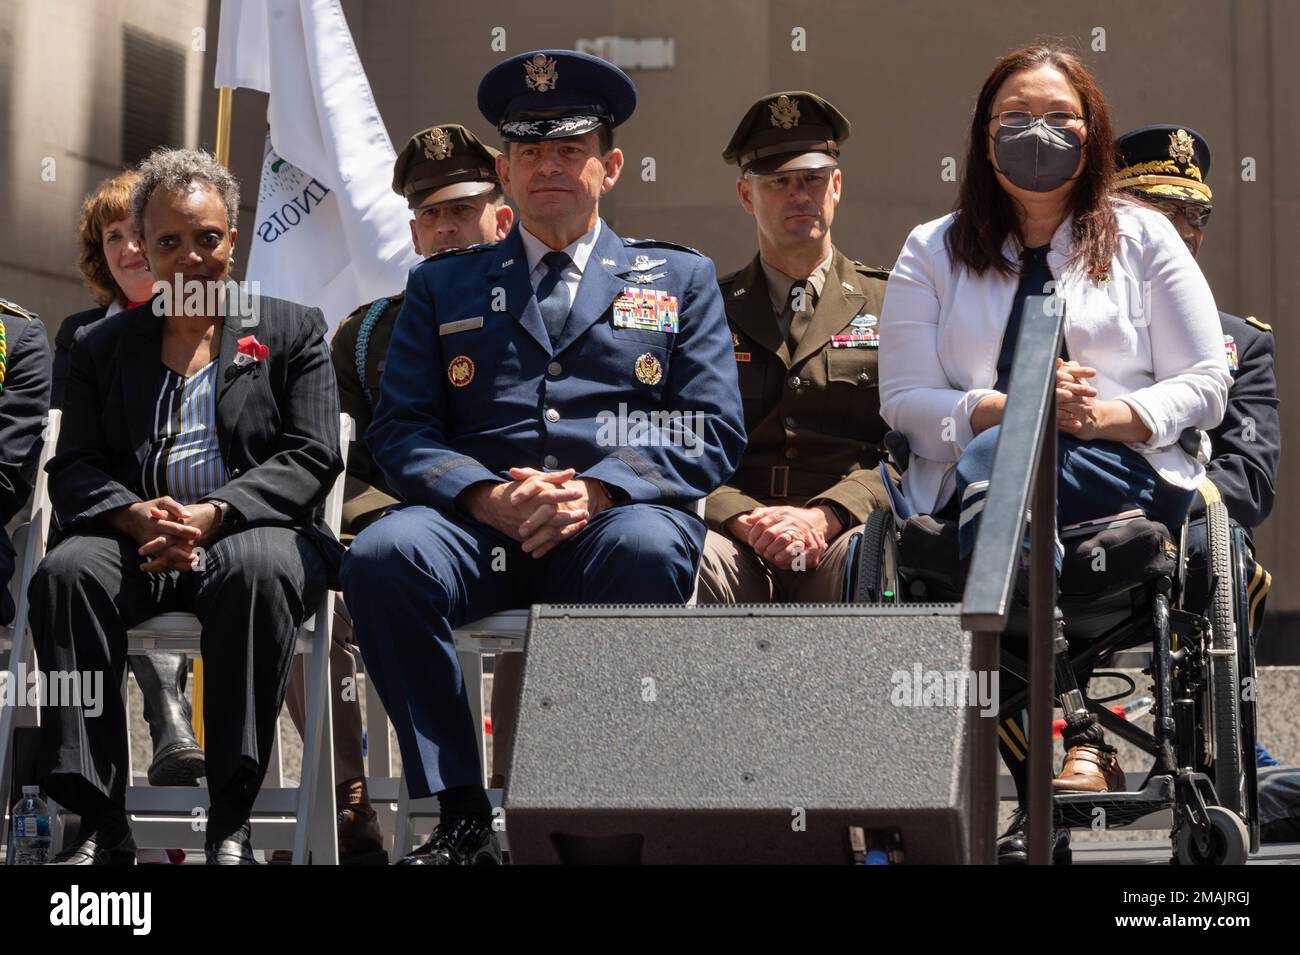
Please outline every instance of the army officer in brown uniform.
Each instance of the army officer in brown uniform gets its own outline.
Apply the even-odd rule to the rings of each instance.
[[[740,203],[756,220],[759,252],[746,267],[720,279],[734,346],[749,444],[733,480],[708,495],[705,515],[710,528],[700,569],[700,602],[840,601],[849,534],[875,508],[889,505],[876,469],[886,427],[880,418],[877,386],[878,320],[888,273],[845,257],[832,243],[831,226],[843,183],[837,159],[851,126],[832,104],[812,93],[790,91],[762,97],[745,115],[722,156],[742,169],[737,185]]]
[[[500,240],[513,224],[513,212],[506,204],[495,169],[496,150],[483,144],[462,125],[444,124],[415,133],[398,156],[394,168],[393,190],[406,198],[412,212],[411,235],[416,253],[427,257],[447,249]],[[354,419],[355,431],[348,453],[341,537],[346,543],[380,515],[387,506],[397,503],[362,439],[371,420],[393,328],[403,302],[402,292],[359,308],[341,322],[331,342],[332,359],[340,393],[340,408]],[[341,861],[384,859],[373,812],[368,801],[361,752],[361,712],[355,692],[335,697],[335,755]],[[353,631],[341,598],[336,602],[335,645],[331,660],[336,686],[355,686],[355,659],[346,648]],[[287,698],[291,715],[300,728],[303,714],[301,663],[296,661]]]
[[[415,133],[395,160],[393,190],[405,197],[412,212],[410,227],[415,252],[426,258],[447,249],[498,241],[510,231],[514,213],[506,203],[495,168],[497,150],[480,142],[472,132],[458,124],[445,124]],[[361,307],[341,323],[330,345],[343,409],[357,424],[353,442],[349,450],[343,516],[345,540],[361,531],[395,501],[361,438],[370,423],[392,331],[405,295],[400,292]]]

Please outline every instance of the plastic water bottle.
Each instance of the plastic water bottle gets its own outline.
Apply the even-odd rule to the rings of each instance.
[[[40,797],[39,786],[25,785],[22,789],[22,796],[10,813],[13,824],[14,860],[16,865],[43,865],[48,861],[51,838],[51,821],[47,804]]]

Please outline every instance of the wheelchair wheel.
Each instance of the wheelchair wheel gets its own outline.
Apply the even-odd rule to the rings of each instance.
[[[1242,687],[1240,716],[1244,779],[1244,815],[1250,837],[1250,852],[1258,852],[1260,847],[1260,831],[1257,766],[1256,761],[1258,687],[1254,648],[1253,622],[1250,607],[1249,583],[1246,571],[1251,565],[1250,554],[1246,535],[1241,527],[1234,525],[1232,529],[1233,561],[1237,571],[1235,586],[1236,616],[1239,626],[1238,651],[1238,678]]]
[[[1210,621],[1213,629],[1211,636],[1208,737],[1212,745],[1215,770],[1215,787],[1219,805],[1241,817],[1245,814],[1243,749],[1241,715],[1241,687],[1238,675],[1238,641],[1244,638],[1237,627],[1234,562],[1230,524],[1226,507],[1220,499],[1206,507],[1206,530],[1210,580]]]
[[[1192,826],[1186,823],[1180,827],[1177,834],[1175,847],[1177,862],[1182,865],[1244,865],[1247,859],[1249,838],[1244,823],[1236,813],[1219,806],[1207,806],[1206,810],[1211,828],[1207,854],[1202,854],[1196,843]]]
[[[851,598],[853,602],[880,604],[891,604],[899,602],[897,563],[897,536],[892,512],[884,508],[871,511],[865,524],[858,550],[857,574]]]

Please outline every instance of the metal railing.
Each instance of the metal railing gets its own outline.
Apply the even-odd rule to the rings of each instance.
[[[1028,854],[1031,865],[1050,861],[1052,812],[1050,792],[1053,688],[1053,645],[1056,592],[1055,551],[1056,528],[1057,444],[1055,369],[1063,338],[1064,302],[1056,296],[1031,296],[1025,302],[993,465],[962,602],[962,626],[973,634],[976,673],[999,668],[1000,636],[1007,626],[1031,500],[1034,519],[1030,524],[1029,706],[1027,822]],[[973,737],[972,862],[990,864],[995,861],[997,809],[997,720],[976,716]]]

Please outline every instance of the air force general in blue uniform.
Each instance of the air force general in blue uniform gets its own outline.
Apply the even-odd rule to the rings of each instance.
[[[706,529],[692,505],[732,476],[746,444],[729,330],[712,262],[693,250],[661,242],[623,239],[593,214],[594,224],[554,261],[552,250],[528,230],[528,208],[504,241],[443,253],[412,272],[382,378],[381,397],[365,439],[394,492],[403,502],[358,535],[342,572],[345,592],[367,668],[396,727],[411,796],[482,790],[477,740],[452,639],[453,628],[499,611],[540,602],[686,602],[692,593]],[[631,80],[604,61],[567,51],[543,51],[506,60],[486,76],[480,89],[480,108],[506,139],[524,143],[560,139],[622,122],[636,102]],[[463,492],[483,482],[509,482],[511,467],[577,470],[576,478],[598,480],[616,505],[601,511],[584,527],[536,560],[509,536],[468,516]],[[479,860],[490,836],[451,831],[446,801],[442,829],[408,861],[430,864]]]

